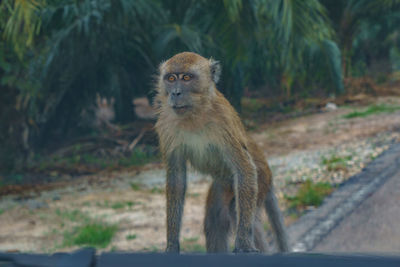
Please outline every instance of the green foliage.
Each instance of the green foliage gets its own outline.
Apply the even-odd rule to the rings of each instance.
[[[86,214],[81,211],[76,209],[72,210],[60,209],[56,209],[55,213],[62,222],[62,228],[66,225],[70,225],[72,222],[73,230],[69,229],[64,232],[64,237],[63,246],[67,247],[76,245],[81,246],[92,246],[100,248],[106,247],[111,241],[114,235],[118,229],[116,225],[111,225],[100,220],[95,221]]]
[[[241,103],[242,107],[242,111],[245,112],[257,113],[257,112],[265,105],[257,99],[255,98],[249,98],[243,97]]]
[[[115,202],[117,203],[113,203],[111,206],[112,209],[123,209],[125,207],[125,203],[121,202]]]
[[[0,10],[5,13],[8,13],[8,17],[7,21],[4,26],[3,37],[14,44],[14,48],[19,57],[22,58],[27,47],[31,47],[33,44],[34,37],[40,32],[41,20],[39,12],[40,8],[44,5],[44,1],[40,0],[14,0],[16,1],[4,0],[0,6]]]
[[[184,238],[182,243],[181,246],[182,251],[189,252],[198,252],[205,253],[206,251],[206,249],[204,245],[198,243],[199,239],[198,237],[194,237],[190,238]]]
[[[362,111],[354,111],[347,114],[343,116],[344,118],[349,119],[359,117],[365,117],[376,114],[383,113],[392,113],[397,111],[400,110],[400,106],[390,106],[382,104],[380,105],[373,105],[369,106],[366,110]]]
[[[2,209],[0,209],[0,214],[1,216],[4,212],[4,210]]]
[[[154,253],[159,252],[161,251],[159,247],[155,245],[151,245],[153,246],[143,248],[144,251],[150,252]]]
[[[0,85],[3,97],[0,101],[0,120],[8,122],[0,125],[0,168],[11,170],[24,165],[26,151],[44,147],[48,141],[76,135],[88,130],[86,124],[82,122],[82,114],[93,110],[96,94],[115,99],[116,123],[133,121],[132,98],[145,95],[150,96],[154,95],[152,75],[156,73],[158,64],[178,52],[193,51],[221,61],[223,73],[218,87],[239,110],[244,88],[287,100],[297,96],[339,94],[344,91],[342,76],[374,74],[379,70],[390,71],[400,66],[398,26],[400,22],[400,0],[261,0],[248,1],[238,0],[200,0],[79,0],[5,0],[0,2],[0,27],[4,41],[0,43]],[[118,162],[125,167],[146,162],[139,154]],[[93,158],[85,158],[95,164],[104,164]],[[259,110],[257,105],[251,105],[255,110]]]
[[[72,246],[76,245],[81,246],[93,246],[99,248],[103,248],[107,247],[110,243],[117,230],[117,227],[113,225],[102,224],[96,223],[93,223],[77,227],[74,231],[70,233],[66,233],[64,236],[64,246]]]
[[[319,182],[320,183],[315,183],[310,180],[306,180],[300,187],[296,195],[294,196],[285,196],[285,198],[289,203],[290,208],[297,208],[295,209],[303,208],[309,206],[318,206],[322,204],[324,197],[328,195],[333,191],[333,187],[329,183],[325,183]]]
[[[20,47],[21,42],[17,41],[17,37],[28,36],[31,41],[36,33],[35,56],[29,62],[31,75],[40,81],[40,91],[30,95],[28,103],[34,114],[34,121],[39,121],[43,127],[50,126],[63,130],[73,128],[82,110],[94,103],[95,93],[116,98],[117,122],[132,119],[131,101],[133,96],[149,94],[149,78],[160,61],[178,52],[189,50],[219,59],[223,65],[223,78],[219,87],[232,101],[238,108],[243,89],[246,84],[262,85],[270,81],[289,90],[295,82],[304,84],[306,73],[306,52],[313,47],[325,51],[324,42],[333,39],[333,32],[326,18],[324,7],[317,0],[307,1],[260,0],[252,1],[181,1],[161,0],[141,1],[119,0],[90,0],[74,1],[62,0],[37,2],[20,0],[24,5],[8,5],[8,11],[3,13],[7,31],[5,35],[14,47]],[[322,56],[327,55],[324,65],[341,59],[335,55],[325,52]],[[69,120],[58,120],[66,111],[69,115]],[[271,80],[258,77],[271,77],[270,73],[278,74]],[[24,30],[9,25],[24,25]],[[328,69],[327,76],[337,68],[333,67]]]
[[[126,240],[133,240],[137,238],[137,235],[135,234],[131,234],[126,236]]]
[[[153,194],[160,194],[164,193],[164,189],[159,187],[154,187],[149,191]]]
[[[59,209],[57,208],[55,212],[57,216],[65,222],[65,221],[78,222],[87,222],[90,220],[88,216],[79,210],[75,209],[71,211],[69,210]]]
[[[132,190],[137,191],[139,191],[141,188],[142,187],[141,184],[132,182],[130,185],[132,189]]]
[[[328,171],[332,171],[345,170],[347,167],[347,162],[351,160],[352,158],[352,156],[350,155],[342,157],[336,156],[337,155],[333,155],[329,158],[323,158],[322,163],[323,164],[327,167]]]
[[[135,166],[140,166],[159,159],[159,155],[154,155],[137,148],[132,151],[130,156],[124,157],[113,157],[115,158],[93,155],[95,154],[83,153],[79,153],[79,146],[76,146],[76,153],[68,156],[62,156],[56,155],[47,157],[43,157],[39,155],[36,155],[29,165],[30,169],[42,172],[53,170],[57,171],[60,168],[64,170],[71,170],[78,169],[82,166],[93,167],[97,169],[113,168]],[[11,177],[7,180],[12,180]]]
[[[140,202],[127,201],[125,202],[116,202],[112,204],[111,203],[111,208],[116,210],[118,209],[122,209],[126,207],[130,208],[136,205],[140,204]]]
[[[146,153],[139,149],[134,149],[136,150],[133,150],[130,156],[131,157],[122,158],[118,160],[118,164],[121,166],[126,166],[124,167],[133,166],[139,166],[154,161],[154,160],[159,158],[159,155],[152,155],[148,153]]]
[[[109,208],[116,210],[125,209],[127,206],[129,209],[137,205],[141,204],[141,202],[131,201],[123,201],[111,202],[108,200],[104,200],[104,202],[102,203],[98,202],[97,201],[96,206],[100,207]]]
[[[353,75],[364,75],[369,74],[373,75],[377,72],[390,71],[390,64],[383,64],[381,63],[390,61],[389,56],[392,47],[396,47],[399,39],[396,34],[400,17],[400,0],[322,0],[320,1],[329,11],[329,17],[335,26],[339,45],[342,52],[343,72],[345,77]],[[375,66],[376,63],[381,64]],[[370,73],[367,72],[370,68]]]

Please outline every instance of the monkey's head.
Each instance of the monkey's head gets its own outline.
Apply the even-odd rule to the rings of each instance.
[[[158,82],[158,90],[161,97],[161,104],[165,107],[172,109],[177,116],[181,116],[195,112],[199,112],[203,105],[210,103],[210,99],[215,95],[215,85],[218,81],[221,72],[221,68],[218,61],[211,59],[207,59],[195,53],[189,52],[183,52],[174,56],[160,65],[160,74]]]

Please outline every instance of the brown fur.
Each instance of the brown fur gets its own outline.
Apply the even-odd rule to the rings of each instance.
[[[238,115],[223,95],[217,90],[213,81],[213,72],[209,70],[212,61],[193,53],[185,52],[176,55],[160,65],[160,76],[157,87],[158,93],[156,102],[161,104],[158,111],[158,120],[156,124],[156,130],[159,136],[161,152],[167,167],[167,251],[179,252],[179,236],[186,184],[186,161],[190,162],[194,168],[203,173],[211,175],[214,179],[207,198],[205,228],[207,251],[212,252],[227,252],[229,231],[236,229],[235,252],[250,252],[260,250],[265,251],[266,246],[262,224],[256,217],[266,201],[266,197],[272,185],[271,172],[265,160],[262,152],[251,138],[247,135]],[[190,109],[183,114],[177,114],[171,106],[169,95],[165,88],[166,84],[163,77],[169,73],[187,73],[194,73],[196,78],[188,87],[190,92],[185,103],[190,103]]]

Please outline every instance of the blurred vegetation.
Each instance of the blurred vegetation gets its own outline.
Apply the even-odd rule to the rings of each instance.
[[[126,236],[126,240],[133,240],[137,238],[137,235],[135,234],[130,234]]]
[[[324,157],[322,160],[322,164],[325,165],[328,171],[333,171],[346,170],[348,166],[348,162],[352,160],[353,157],[351,155],[345,156],[341,156],[333,155],[325,159]]]
[[[321,205],[323,201],[323,199],[333,191],[332,185],[328,183],[324,183],[320,182],[316,183],[310,180],[306,180],[299,188],[297,194],[294,196],[285,196],[286,201],[288,202],[291,209],[295,209],[300,210],[305,208],[309,206],[313,206],[317,207]]]
[[[105,248],[111,243],[112,239],[117,231],[119,227],[107,223],[99,218],[94,219],[89,217],[88,215],[79,210],[56,209],[55,213],[57,220],[61,220],[61,227],[66,228],[63,233],[63,244],[59,247],[82,246],[93,246],[99,248]],[[53,230],[53,232],[57,233],[57,230]]]
[[[38,155],[35,156],[35,160],[32,164],[28,164],[28,168],[35,169],[39,172],[52,169],[56,170],[61,168],[66,169],[71,169],[75,166],[83,165],[87,167],[99,170],[109,168],[113,168],[133,166],[139,166],[153,161],[159,159],[158,155],[151,154],[145,152],[140,149],[135,149],[129,156],[125,157],[114,158],[102,156],[97,156],[92,154],[86,153],[79,153],[79,151],[70,156],[61,156],[57,155],[45,157],[42,157]]]
[[[206,251],[204,244],[200,244],[199,239],[199,237],[193,237],[189,238],[185,238],[183,239],[181,247],[182,251],[194,253],[205,253]]]
[[[138,96],[146,96],[151,99],[154,94],[152,76],[156,73],[158,63],[181,51],[192,51],[220,60],[223,65],[223,77],[218,87],[230,100],[239,111],[242,95],[247,93],[289,100],[295,97],[307,97],[313,95],[337,95],[344,92],[344,78],[356,76],[371,75],[381,82],[386,76],[381,73],[389,73],[400,68],[399,37],[400,0],[216,0],[135,0],[3,0],[0,4],[0,26],[1,32],[0,53],[0,172],[4,172],[21,169],[34,155],[52,142],[57,144],[69,138],[90,133],[90,125],[83,118],[93,107],[97,94],[110,99],[115,98],[115,123],[122,124],[135,120],[131,100]],[[136,160],[135,156],[120,164],[130,164]],[[83,156],[84,160],[102,164],[95,159]],[[260,109],[259,104],[255,103],[253,109]]]
[[[382,104],[380,105],[372,105],[370,106],[366,109],[362,111],[354,111],[344,115],[344,118],[349,119],[359,117],[366,117],[374,114],[385,113],[392,113],[396,111],[400,110],[400,106],[391,106]]]
[[[99,248],[104,248],[108,246],[111,242],[113,237],[117,231],[117,227],[113,225],[102,224],[98,223],[89,224],[77,227],[73,232],[69,232],[64,235],[64,245],[68,247],[69,246],[91,246]]]

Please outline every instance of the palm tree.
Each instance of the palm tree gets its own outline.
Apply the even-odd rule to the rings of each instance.
[[[360,34],[368,28],[370,33],[378,25],[384,25],[389,20],[393,21],[394,17],[394,14],[399,12],[400,2],[399,0],[321,0],[321,2],[329,11],[329,16],[336,28],[339,43],[342,53],[342,67],[344,77],[348,77],[351,73],[352,61],[352,57],[355,51],[353,50],[354,42]],[[397,24],[392,24],[392,32],[397,29]],[[390,30],[386,29],[387,31],[383,34],[386,36],[390,36]],[[379,39],[381,45],[383,40]],[[367,24],[372,27],[366,27]]]
[[[94,101],[96,93],[116,98],[117,120],[122,122],[131,120],[133,115],[131,104],[132,97],[150,93],[152,88],[151,74],[155,73],[159,62],[180,51],[188,50],[221,60],[223,64],[223,78],[219,86],[239,110],[242,93],[245,86],[256,88],[269,83],[279,95],[283,89],[286,97],[290,97],[294,88],[298,91],[315,84],[340,92],[341,87],[340,53],[333,39],[334,33],[326,15],[326,9],[316,0],[255,0],[251,1],[235,0],[228,1],[186,0],[177,1],[167,0],[51,0],[46,1],[32,0],[6,0],[1,4],[2,16],[6,22],[4,34],[17,52],[26,56],[32,79],[40,84],[35,90],[31,90],[27,101],[32,119],[40,130],[39,135],[43,138],[53,130],[65,132],[74,128],[81,112]],[[23,29],[9,25],[24,25]]]
[[[183,49],[191,50],[223,59],[224,68],[222,89],[238,107],[244,84],[258,86],[262,83],[269,83],[286,90],[289,97],[291,88],[295,83],[300,84],[310,76],[307,69],[309,59],[322,59],[318,62],[320,69],[326,70],[321,76],[328,77],[328,82],[333,84],[333,88],[338,92],[342,90],[342,85],[340,63],[340,52],[333,40],[334,33],[326,16],[324,7],[316,0],[311,1],[283,0],[270,0],[248,1],[234,0],[236,1],[185,1],[184,5],[170,11],[167,19],[170,23],[165,27],[159,36],[157,50],[168,51],[167,55],[171,55]],[[173,5],[170,1],[162,1],[164,8]]]

